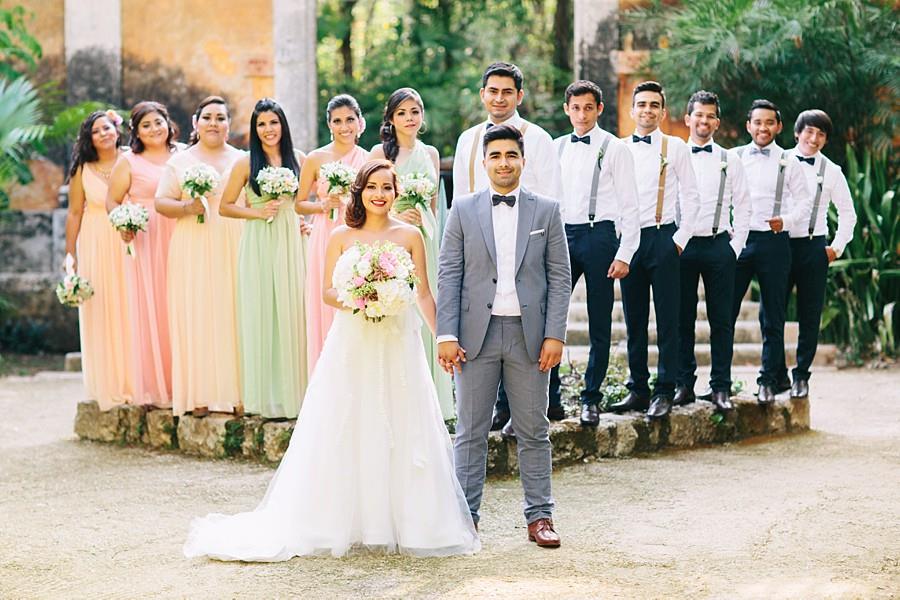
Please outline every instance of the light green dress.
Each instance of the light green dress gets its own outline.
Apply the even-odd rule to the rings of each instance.
[[[246,412],[270,418],[297,418],[308,382],[307,371],[304,287],[306,272],[305,246],[299,227],[299,218],[294,211],[292,198],[285,198],[272,223],[258,219],[248,220],[244,227],[239,249],[237,277],[237,300],[242,396]],[[256,194],[248,183],[246,189],[247,205],[258,209],[267,201]]]
[[[442,414],[445,420],[455,418],[455,412],[451,378],[439,365],[435,339],[427,325],[423,325],[421,332],[427,360],[431,370],[439,401]],[[436,297],[438,256],[440,240],[440,231],[433,213],[429,210],[425,216],[430,222],[432,235],[428,235],[425,227],[420,227],[425,243],[428,280],[432,294]],[[399,176],[414,173],[424,173],[438,185],[439,179],[432,161],[423,143],[418,141],[407,160],[395,167]],[[394,206],[394,211],[401,212],[411,207],[398,202]]]

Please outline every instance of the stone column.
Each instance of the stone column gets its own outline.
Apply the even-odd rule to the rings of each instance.
[[[574,0],[575,73],[577,78],[591,80],[598,84],[603,92],[605,109],[598,125],[605,129],[617,134],[617,110],[618,78],[612,56],[619,47],[619,0]]]
[[[290,123],[294,146],[308,153],[317,146],[317,125],[319,117],[317,107],[318,92],[316,66],[317,0],[273,0],[273,30],[275,98],[283,107]]]
[[[69,104],[90,100],[106,102],[120,107],[122,100],[122,45],[121,0],[65,0],[64,19],[67,100]]]

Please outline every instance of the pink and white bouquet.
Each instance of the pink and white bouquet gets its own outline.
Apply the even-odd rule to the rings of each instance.
[[[394,204],[394,211],[399,212],[414,208],[419,211],[423,230],[429,238],[433,237],[436,224],[431,211],[431,201],[437,189],[432,179],[423,173],[416,172],[401,176],[398,183],[399,187],[399,193]]]
[[[205,212],[209,212],[209,207],[206,195],[218,186],[220,178],[218,173],[212,166],[201,163],[188,167],[184,172],[181,183],[182,189],[187,192],[192,199],[199,199],[203,205]],[[197,223],[205,223],[205,213],[197,216]]]
[[[350,195],[350,187],[355,179],[357,174],[355,170],[349,166],[339,161],[329,163],[323,164],[320,168],[319,177],[327,183],[327,189],[329,194],[336,194],[346,198]],[[329,213],[329,219],[333,221],[337,221],[338,213],[338,209],[331,209]]]
[[[140,231],[146,231],[149,220],[149,213],[146,208],[138,204],[128,202],[124,202],[109,213],[109,218],[115,229],[119,231],[129,231],[133,233]],[[132,242],[127,244],[126,250],[127,254],[133,257],[135,256],[135,250]]]
[[[344,305],[352,310],[354,314],[361,312],[368,321],[379,322],[386,317],[399,315],[416,300],[414,289],[418,281],[411,256],[405,249],[391,242],[381,241],[370,244],[357,243],[342,254],[335,266],[332,280],[337,292],[337,298]]]
[[[55,290],[59,302],[65,306],[76,307],[94,295],[94,291],[89,281],[76,274],[74,270],[74,259],[71,254],[67,254],[65,263],[66,275],[61,282],[58,283]]]
[[[296,192],[299,186],[298,179],[291,169],[284,167],[280,167],[266,166],[258,172],[256,179],[261,193],[265,199],[274,200],[284,196],[293,196]],[[271,217],[266,222],[270,223],[275,219]]]

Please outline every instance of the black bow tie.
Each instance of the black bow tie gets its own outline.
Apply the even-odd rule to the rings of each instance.
[[[797,154],[797,159],[802,162],[804,162],[810,165],[814,165],[815,163],[815,157],[808,157],[808,158],[798,155]]]
[[[579,137],[579,136],[573,133],[571,136],[571,143],[576,143],[581,142],[585,144],[590,144],[591,138],[589,134],[583,137]]]
[[[485,130],[489,129],[495,125],[494,123],[490,122],[489,121],[486,125]]]
[[[707,152],[712,153],[712,148],[711,143],[710,145],[702,146],[692,146],[692,153]]]
[[[639,136],[633,133],[632,138],[633,143],[642,142],[644,142],[648,144],[648,145],[652,143],[651,140],[651,136],[649,135],[643,136]]]
[[[505,203],[510,207],[514,207],[517,198],[513,195],[507,196],[496,194],[492,195],[492,202],[494,206],[496,206],[501,203]]]

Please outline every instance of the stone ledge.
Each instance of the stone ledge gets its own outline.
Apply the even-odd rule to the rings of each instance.
[[[651,422],[643,414],[631,413],[623,415],[603,414],[598,428],[582,428],[575,418],[551,424],[550,435],[553,448],[553,467],[601,458],[621,458],[655,452],[670,448],[680,449],[733,442],[753,437],[779,435],[808,431],[810,426],[808,398],[798,399],[781,398],[769,407],[759,406],[751,396],[734,397],[736,409],[726,416],[716,414],[711,403],[700,401],[684,407],[676,407],[667,419]],[[287,420],[267,420],[257,416],[236,417],[214,413],[201,419],[188,415],[177,418],[169,411],[136,406],[120,406],[102,413],[95,401],[78,403],[74,432],[82,439],[124,445],[140,445],[209,458],[239,458],[275,465],[284,456],[295,422]],[[487,468],[490,475],[509,475],[518,472],[517,444],[503,440],[497,432],[492,432],[489,439]]]

